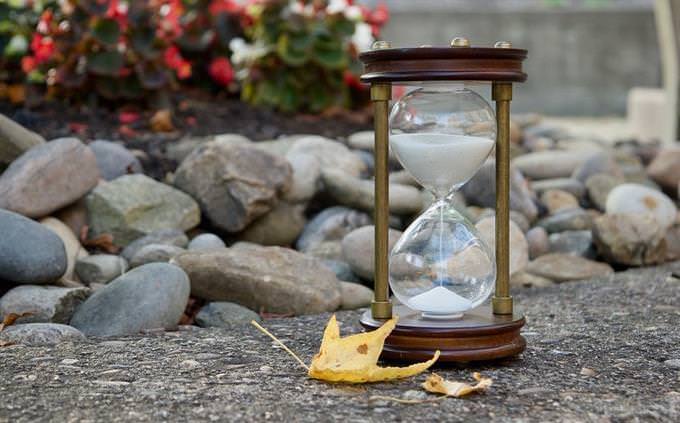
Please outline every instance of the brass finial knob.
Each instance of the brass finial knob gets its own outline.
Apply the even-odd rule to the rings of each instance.
[[[376,50],[387,49],[391,48],[391,46],[389,42],[387,41],[382,40],[378,41],[375,41],[372,45],[372,50]]]
[[[452,39],[451,44],[450,42],[451,47],[470,47],[470,40],[464,37],[456,37]]]
[[[512,48],[512,43],[508,41],[499,41],[494,44],[495,49],[496,48]]]

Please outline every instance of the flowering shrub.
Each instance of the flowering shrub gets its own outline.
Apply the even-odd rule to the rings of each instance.
[[[358,53],[369,48],[388,18],[387,8],[383,5],[373,10],[354,4],[352,0],[263,0],[251,2],[242,12],[242,20],[247,40],[236,38],[231,41],[232,62],[238,70],[236,74],[242,85],[242,98],[252,103],[271,106],[287,111],[306,110],[317,112],[333,106],[351,107],[352,103],[352,92],[362,88],[357,79],[362,68],[358,60]]]

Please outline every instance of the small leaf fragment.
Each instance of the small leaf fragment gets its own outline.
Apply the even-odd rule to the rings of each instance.
[[[30,316],[34,314],[34,312],[25,312],[20,314],[16,313],[10,313],[5,316],[0,324],[0,332],[4,330],[7,327],[12,325],[20,318]]]
[[[439,393],[447,396],[460,397],[476,392],[478,393],[487,390],[492,384],[492,379],[482,377],[478,372],[474,372],[473,377],[477,382],[477,384],[473,386],[466,383],[454,381],[449,381],[443,378],[436,373],[432,373],[422,385],[425,390],[432,393]]]

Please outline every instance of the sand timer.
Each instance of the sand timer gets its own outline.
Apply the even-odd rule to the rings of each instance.
[[[512,96],[512,83],[527,79],[521,65],[528,52],[514,48],[507,42],[499,42],[492,47],[472,47],[466,38],[455,38],[448,47],[391,48],[387,42],[376,42],[372,50],[359,55],[366,68],[361,80],[371,84],[371,99],[374,105],[375,137],[375,297],[370,309],[360,319],[365,329],[375,329],[394,314],[400,316],[397,325],[385,342],[382,358],[406,361],[429,359],[436,349],[441,351],[440,361],[462,362],[494,359],[516,355],[525,349],[526,342],[519,332],[526,319],[514,308],[509,286],[509,107]],[[496,152],[496,247],[494,252],[480,239],[473,226],[452,205],[451,196],[477,172],[494,147]],[[405,169],[426,189],[434,194],[436,201],[407,228],[391,252],[388,248],[389,193],[388,174],[388,147],[392,150]],[[408,85],[414,89],[390,105],[392,84]],[[479,93],[490,92],[495,106],[495,112]]]

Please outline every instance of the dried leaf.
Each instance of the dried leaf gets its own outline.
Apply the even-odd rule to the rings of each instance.
[[[17,344],[16,343],[11,341],[0,341],[0,347],[5,347],[13,345]]]
[[[35,314],[34,312],[25,312],[20,314],[16,313],[10,313],[5,316],[0,324],[0,332],[4,330],[7,327],[12,325],[20,318],[29,316]]]
[[[482,377],[478,372],[474,372],[473,377],[478,383],[476,385],[472,386],[466,383],[454,381],[449,381],[434,373],[432,373],[422,385],[425,390],[429,392],[443,394],[447,396],[459,397],[478,392],[482,392],[489,388],[492,384],[492,379]]]
[[[151,129],[155,132],[172,132],[176,130],[172,122],[172,116],[170,110],[166,109],[162,109],[157,111],[151,118],[150,121]]]
[[[383,381],[409,377],[421,373],[434,364],[441,354],[437,350],[432,360],[403,367],[378,367],[377,362],[382,351],[384,342],[396,325],[397,318],[390,319],[375,331],[353,335],[341,338],[337,321],[334,314],[326,326],[319,353],[314,356],[308,374],[313,378],[333,382],[340,382],[359,383]]]

